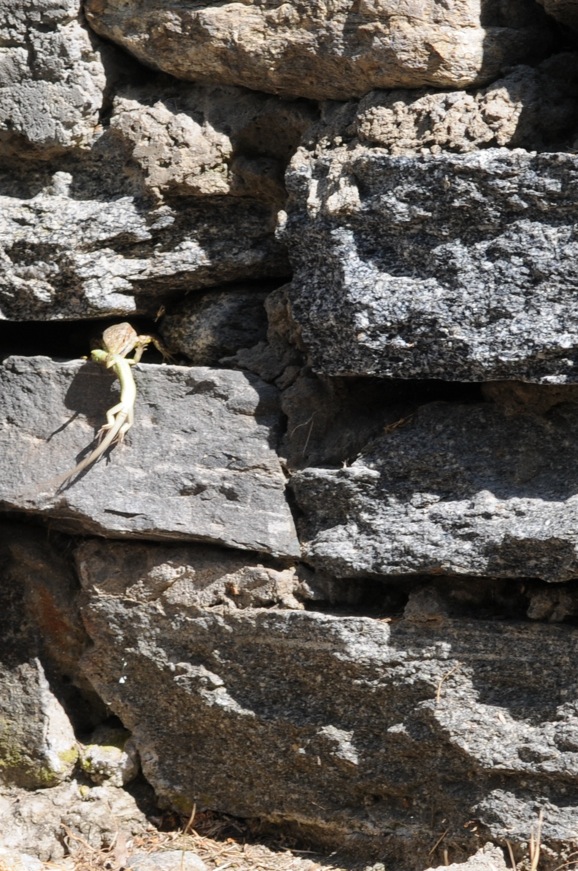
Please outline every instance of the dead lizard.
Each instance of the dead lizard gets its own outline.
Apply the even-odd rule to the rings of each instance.
[[[165,358],[171,358],[164,345],[153,335],[138,335],[129,323],[122,323],[108,328],[103,332],[102,341],[103,348],[91,351],[92,360],[114,371],[120,383],[120,401],[106,412],[107,423],[102,426],[99,432],[100,442],[89,455],[68,472],[41,485],[41,490],[52,489],[58,491],[64,488],[69,482],[94,463],[116,442],[121,442],[134,421],[134,407],[136,399],[136,387],[131,368],[139,362],[147,345],[153,343]],[[130,359],[126,356],[133,351],[134,355]]]

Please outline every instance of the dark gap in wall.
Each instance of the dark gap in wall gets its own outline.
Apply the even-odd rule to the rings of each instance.
[[[410,396],[422,403],[438,401],[471,402],[483,401],[482,388],[482,382],[472,382],[450,381],[439,379],[397,379],[381,378],[372,376],[362,377],[336,377],[329,379],[334,385],[336,390],[341,389],[349,401],[360,405],[379,398],[377,394],[386,394],[389,401],[406,399]]]
[[[417,582],[413,579],[405,580],[405,583],[392,582],[371,578],[337,579],[326,577],[321,577],[314,580],[317,595],[322,598],[304,603],[307,611],[326,614],[339,617],[352,616],[363,616],[375,619],[402,618],[412,588]]]
[[[288,418],[287,431],[282,448],[289,469],[293,471],[311,466],[333,468],[352,463],[374,439],[405,425],[420,406],[434,402],[477,403],[486,401],[482,391],[483,384],[476,382],[451,382],[439,379],[423,380],[408,380],[371,377],[332,377],[318,376],[304,369],[301,376],[283,396],[283,409]]]
[[[98,342],[104,330],[111,325],[128,321],[139,334],[160,334],[161,318],[157,322],[154,318],[128,314],[113,317],[73,320],[24,321],[0,320],[0,360],[10,355],[47,356],[59,359],[77,359],[90,353],[92,340]],[[180,292],[171,302],[165,293],[166,310],[163,315],[187,318],[198,309],[214,300],[216,304],[223,295],[244,292],[248,295],[254,294],[256,299],[279,288],[283,283],[280,279],[256,278],[251,280],[223,283],[212,287],[200,288],[184,295]],[[143,362],[160,362],[160,356],[151,345],[147,350]],[[187,363],[187,356],[176,353],[177,362]],[[155,310],[155,305],[152,301],[149,310]],[[252,344],[250,339],[242,348]]]
[[[571,51],[575,51],[578,47],[578,34],[572,30],[572,28],[551,16],[542,6],[539,0],[535,3],[538,7],[552,33],[552,46],[546,57],[550,57],[562,52]]]
[[[371,578],[336,579],[320,576],[315,582],[318,599],[305,603],[306,610],[341,616],[364,616],[379,620],[413,618],[418,603],[423,620],[431,619],[504,620],[537,621],[578,625],[578,579],[559,584],[551,584],[535,578],[518,578],[398,576],[385,579]]]
[[[119,316],[114,318],[74,321],[28,321],[24,322],[0,321],[0,361],[11,355],[36,356],[46,356],[61,360],[77,359],[90,354],[92,340],[98,342],[104,329],[114,324],[123,322],[126,318]],[[158,327],[152,319],[130,316],[129,321],[138,333],[158,333]],[[158,362],[162,357],[152,348],[146,351],[145,362]]]

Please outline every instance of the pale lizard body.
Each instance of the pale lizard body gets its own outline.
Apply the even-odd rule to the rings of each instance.
[[[71,470],[63,475],[48,481],[35,488],[36,492],[48,489],[60,490],[74,478],[98,460],[114,443],[121,442],[134,421],[134,409],[137,393],[131,367],[139,362],[145,347],[152,341],[165,357],[169,356],[164,347],[156,337],[145,335],[139,336],[128,322],[107,328],[103,334],[104,350],[96,349],[91,352],[92,360],[103,365],[107,368],[112,368],[120,383],[121,388],[120,401],[106,412],[107,423],[102,426],[100,431],[101,441],[94,450]],[[134,350],[133,359],[127,359],[126,355]]]
[[[90,454],[81,461],[70,471],[50,482],[52,488],[58,490],[94,463],[116,442],[121,442],[134,422],[134,406],[136,399],[136,385],[133,378],[131,368],[135,361],[126,359],[116,354],[111,355],[104,351],[94,351],[90,355],[95,362],[102,362],[109,368],[113,369],[121,384],[120,402],[106,412],[107,423],[102,426],[99,433],[101,441]]]

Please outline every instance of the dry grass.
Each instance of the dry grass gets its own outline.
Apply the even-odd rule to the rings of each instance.
[[[249,842],[248,832],[239,821],[203,812],[185,822],[180,821],[172,831],[161,831],[156,829],[128,839],[120,834],[108,849],[94,849],[82,838],[67,830],[64,834],[64,841],[70,854],[68,859],[46,868],[63,869],[74,871],[123,871],[130,856],[135,853],[159,853],[169,850],[192,851],[204,861],[210,871],[293,871],[348,871],[342,865],[334,865],[323,857],[307,851],[292,850],[280,845]],[[176,823],[175,817],[162,820],[163,827]]]
[[[542,829],[544,817],[543,808],[539,813],[537,822],[535,827],[531,829],[528,845],[528,863],[529,871],[538,871],[541,852],[541,847]],[[515,871],[518,867],[515,859],[512,847],[509,841],[506,841],[507,848],[512,868]]]

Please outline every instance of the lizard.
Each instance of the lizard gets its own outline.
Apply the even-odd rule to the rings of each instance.
[[[115,443],[121,443],[134,421],[134,408],[137,392],[131,367],[138,364],[146,347],[151,343],[160,351],[165,359],[171,359],[170,355],[161,341],[153,335],[138,335],[129,323],[121,323],[105,329],[102,336],[103,347],[91,350],[91,359],[108,369],[112,369],[120,383],[120,401],[106,412],[107,421],[99,431],[99,444],[70,471],[41,485],[41,490],[53,489],[57,492],[63,489],[82,472],[93,464]],[[127,357],[131,352],[135,352],[132,358]]]

